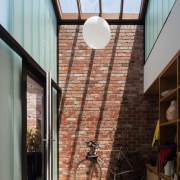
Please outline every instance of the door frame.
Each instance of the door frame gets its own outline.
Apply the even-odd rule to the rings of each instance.
[[[37,74],[33,74],[33,70],[27,66],[26,65],[25,63],[22,63],[22,179],[25,180],[27,179],[27,151],[26,147],[27,133],[27,78],[28,76],[44,88],[43,97],[43,106],[44,132],[44,137],[46,137],[46,119],[47,115],[46,108],[46,103],[47,99],[46,94],[46,79],[40,79],[35,75]],[[47,162],[46,149],[46,145],[44,142],[44,153],[45,151],[44,158],[44,163],[45,161],[44,168],[44,179],[47,179],[46,174],[46,166]]]

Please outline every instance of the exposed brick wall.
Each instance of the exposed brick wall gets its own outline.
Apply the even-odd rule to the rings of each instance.
[[[60,111],[59,136],[60,140],[59,145],[59,179],[64,180],[73,179],[73,174],[74,168],[78,161],[85,157],[85,150],[88,150],[85,145],[85,141],[90,140],[94,140],[100,144],[100,150],[112,150],[117,149],[117,143],[128,143],[127,151],[132,152],[141,152],[146,159],[150,155],[151,145],[155,124],[158,117],[158,108],[157,97],[145,97],[143,94],[143,76],[144,54],[143,25],[111,25],[111,40],[105,50],[93,50],[88,47],[83,40],[82,33],[82,25],[61,25],[59,28],[59,85],[63,91],[60,106]],[[105,152],[99,154],[107,163],[112,162],[115,156],[112,152]],[[107,169],[103,167],[103,179],[106,179]]]

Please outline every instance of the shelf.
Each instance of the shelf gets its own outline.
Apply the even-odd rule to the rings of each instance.
[[[166,180],[170,180],[172,179],[168,176],[167,176],[163,173],[158,173],[158,167],[156,166],[151,166],[150,164],[146,164],[146,168],[148,169],[159,177],[165,179]]]
[[[146,168],[149,169],[149,170],[157,175],[158,175],[158,167],[156,166],[151,166],[150,164],[146,164]]]
[[[177,124],[177,120],[175,120],[166,122],[160,124],[160,126],[163,126],[172,125],[172,126]],[[179,120],[178,119],[178,121],[179,121]]]
[[[160,177],[166,180],[173,180],[168,176],[167,176],[163,173],[159,173],[159,177]]]
[[[172,100],[177,99],[177,88],[174,89],[165,96],[160,99],[160,102],[170,102]]]

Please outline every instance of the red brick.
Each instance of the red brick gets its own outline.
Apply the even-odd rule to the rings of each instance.
[[[151,154],[151,142],[153,137],[155,122],[158,117],[158,106],[157,97],[145,97],[143,94],[143,75],[144,53],[143,25],[111,25],[111,38],[110,42],[104,50],[93,50],[86,46],[82,37],[82,25],[60,25],[59,30],[59,86],[63,89],[62,98],[65,101],[60,103],[61,116],[59,127],[59,145],[60,149],[59,168],[59,179],[64,180],[69,180],[73,179],[73,171],[78,161],[85,157],[84,150],[88,151],[84,142],[88,140],[94,140],[97,136],[97,141],[100,145],[100,150],[115,149],[115,144],[122,143],[128,143],[127,151],[132,152],[143,152],[143,157],[148,158]],[[113,153],[101,153],[103,157],[106,156],[105,161],[112,164],[114,160]],[[107,169],[104,167],[102,180],[106,179]],[[74,29],[79,28],[79,32]]]

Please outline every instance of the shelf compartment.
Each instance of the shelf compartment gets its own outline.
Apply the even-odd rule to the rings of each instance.
[[[177,78],[178,80],[177,75],[177,58],[168,65],[160,76],[160,94],[165,91],[168,90],[177,88]]]
[[[168,126],[167,125],[165,126],[160,126],[160,145],[163,145],[169,143],[176,143],[175,141],[177,140],[175,139],[177,136],[177,123],[174,123],[172,126],[172,124]]]
[[[166,122],[160,124],[160,126],[166,126],[170,125],[171,126],[175,126],[177,124],[177,120],[175,120]]]
[[[178,100],[177,99],[177,96],[175,98],[176,98],[176,99],[174,99],[174,95],[175,96],[174,93],[170,95],[166,97],[167,98],[162,100],[164,101],[160,101],[160,110],[159,108],[160,114],[160,124],[165,123],[170,121],[167,120],[166,113],[167,111],[171,104],[171,103],[170,99],[175,100]],[[178,117],[174,118],[177,119],[177,118]]]
[[[165,70],[161,73],[160,78],[164,78],[165,76],[165,78],[170,77],[177,77],[177,57],[164,69]]]
[[[174,89],[165,96],[160,99],[160,102],[169,102],[173,100],[177,99],[177,88]]]

